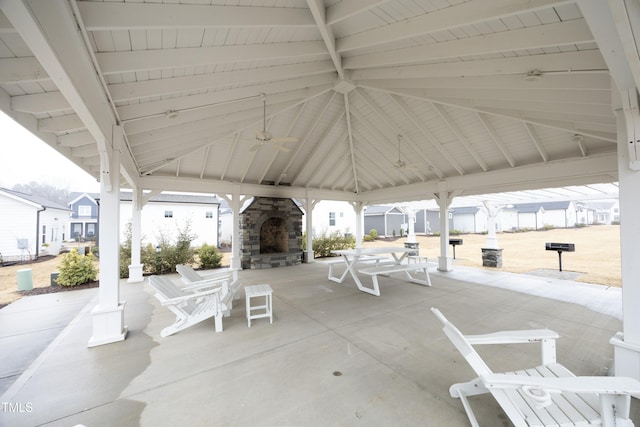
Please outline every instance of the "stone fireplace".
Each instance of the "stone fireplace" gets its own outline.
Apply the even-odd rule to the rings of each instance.
[[[301,263],[302,255],[302,211],[291,199],[279,198],[255,197],[252,201],[240,214],[241,264],[243,269],[260,269],[296,265]]]

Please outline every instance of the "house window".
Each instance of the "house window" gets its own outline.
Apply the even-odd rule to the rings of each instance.
[[[336,225],[336,221],[335,212],[330,212],[329,215],[329,224],[330,226],[334,226]]]
[[[96,224],[87,224],[87,237],[94,237],[95,235],[96,228]]]
[[[213,212],[211,211],[206,211],[205,214],[205,218],[213,218]]]
[[[81,216],[86,217],[90,217],[91,215],[91,206],[89,205],[79,205],[78,208],[78,215]]]
[[[46,243],[46,225],[43,225],[42,228],[42,242],[43,244]]]
[[[340,216],[339,214],[340,218],[344,218],[344,212],[340,212]]]
[[[172,218],[173,216],[173,211],[169,210],[165,210],[164,215],[165,218]]]

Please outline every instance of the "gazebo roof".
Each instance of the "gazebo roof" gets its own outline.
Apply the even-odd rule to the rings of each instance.
[[[616,131],[612,89],[629,75],[640,76],[638,55],[625,47],[632,41],[619,36],[634,25],[611,15],[621,12],[601,0],[575,1],[333,0],[257,0],[241,6],[218,0],[170,2],[37,1],[2,2],[0,18],[0,108],[95,177],[101,178],[100,153],[122,128],[121,154],[123,185],[158,190],[193,191],[320,198],[378,203],[422,199],[445,188],[461,196],[560,186],[617,181]],[[297,142],[273,142],[279,138],[295,138]]]

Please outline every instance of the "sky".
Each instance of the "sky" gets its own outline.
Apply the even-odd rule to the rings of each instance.
[[[100,192],[100,186],[97,180],[83,170],[0,111],[0,187],[11,189],[15,184],[27,184],[32,181],[49,184],[57,188],[65,189],[69,191],[92,192]]]

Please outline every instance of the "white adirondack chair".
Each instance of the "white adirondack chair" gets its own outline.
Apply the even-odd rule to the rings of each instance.
[[[224,270],[204,275],[196,271],[190,265],[177,265],[176,270],[185,284],[185,290],[197,290],[212,287],[222,286],[224,295],[231,293],[234,298],[239,298],[239,293],[240,283],[238,279],[238,275],[237,270]]]
[[[472,426],[479,427],[478,422],[466,397],[490,392],[516,427],[551,426],[575,426],[630,427],[634,425],[629,416],[631,395],[640,396],[640,382],[632,378],[587,376],[577,377],[561,364],[556,363],[555,341],[560,335],[548,329],[525,331],[505,331],[481,335],[464,335],[435,308],[430,309],[444,326],[443,331],[479,376],[472,381],[451,385],[450,396],[460,398]],[[542,365],[534,368],[508,373],[493,373],[475,350],[472,345],[489,344],[531,343],[540,342],[542,349]]]
[[[150,286],[156,291],[155,296],[159,301],[176,315],[176,321],[171,325],[165,328],[161,332],[161,337],[169,336],[207,319],[215,317],[215,329],[217,333],[223,331],[222,319],[223,315],[227,308],[221,300],[220,295],[222,290],[221,286],[198,292],[185,292],[168,278],[160,276],[151,276],[149,279]]]

